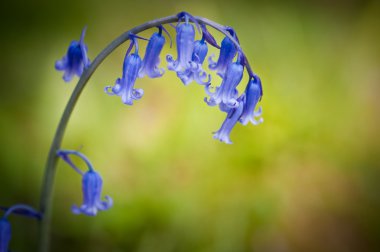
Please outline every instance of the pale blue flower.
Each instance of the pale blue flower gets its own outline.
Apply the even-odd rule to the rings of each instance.
[[[84,214],[90,216],[95,216],[98,211],[102,211],[107,210],[113,205],[113,201],[111,197],[105,195],[105,201],[101,201],[102,184],[103,184],[101,176],[94,170],[92,165],[88,159],[84,155],[79,152],[70,150],[61,150],[56,153],[65,161],[80,174],[83,176],[82,179],[83,204],[79,207],[75,205],[72,208],[72,212],[75,214]],[[68,155],[75,155],[79,157],[86,163],[88,167],[88,171],[84,173],[79,170],[73,163]]]
[[[158,33],[154,33],[149,40],[146,50],[144,58],[142,62],[142,64],[138,77],[141,78],[145,76],[146,75],[151,78],[155,78],[160,77],[164,74],[165,70],[162,68],[158,67],[158,66],[160,62],[160,58],[159,57],[165,43],[165,38],[162,33],[162,30],[167,31],[165,30],[164,30],[163,26],[159,26],[159,31]]]
[[[195,38],[195,30],[193,25],[189,23],[189,19],[192,17],[186,13],[179,13],[185,18],[185,22],[181,23],[176,26],[176,31],[177,53],[178,55],[177,60],[174,60],[172,55],[167,55],[168,69],[177,73],[177,75],[185,85],[188,85],[191,81],[195,80],[200,84],[205,84],[210,82],[207,79],[208,75],[203,71],[201,64],[201,57],[204,55],[197,55],[197,51],[194,55],[194,48],[196,44],[194,40]]]
[[[263,122],[263,118],[259,118],[257,121],[254,117],[260,117],[262,113],[261,107],[260,106],[256,112],[255,110],[256,106],[260,99],[262,95],[262,91],[261,82],[260,78],[256,75],[254,75],[249,81],[245,90],[244,109],[241,117],[239,121],[244,125],[248,124],[248,122],[250,122],[255,125],[259,124],[259,123]]]
[[[90,61],[87,55],[87,47],[84,43],[84,39],[86,27],[82,31],[81,36],[79,41],[72,41],[69,47],[66,55],[60,60],[56,61],[55,66],[56,70],[60,71],[64,71],[63,80],[66,82],[70,82],[75,74],[79,77],[82,75],[84,68],[89,67]]]
[[[90,170],[83,174],[82,183],[83,200],[83,204],[79,207],[75,205],[71,207],[74,214],[84,214],[90,216],[95,216],[99,210],[102,211],[109,209],[113,205],[113,201],[111,197],[105,195],[105,201],[101,201],[102,184],[103,184],[101,176],[95,171],[90,169]]]
[[[242,79],[243,75],[244,66],[239,61],[230,63],[224,76],[222,82],[220,86],[216,88],[215,92],[210,92],[210,84],[206,85],[205,88],[206,92],[210,97],[207,101],[206,97],[205,99],[208,105],[213,106],[218,105],[222,103],[226,106],[231,108],[238,106],[237,96],[238,98],[238,92],[236,88]]]
[[[244,103],[243,100],[245,95],[244,94],[238,98],[237,101],[237,107],[232,108],[228,110],[226,118],[221,127],[218,131],[214,133],[213,137],[223,142],[228,144],[232,144],[232,142],[230,139],[230,134],[233,128],[238,121],[241,116],[243,112],[244,107]]]
[[[209,62],[209,69],[210,69],[218,72],[216,73],[223,78],[225,73],[226,72],[228,67],[231,63],[235,56],[237,52],[236,46],[235,45],[231,40],[230,38],[226,37],[222,40],[221,47],[219,57],[217,62],[216,63],[213,59],[214,55],[211,55],[208,60]],[[235,34],[231,28],[230,30],[229,30],[232,36],[236,38]]]
[[[189,62],[190,67],[184,71],[178,72],[177,71],[177,76],[181,79],[184,84],[187,85],[193,81],[194,80],[198,83],[204,85],[209,84],[211,79],[211,76],[206,74],[207,73],[203,70],[202,65],[206,56],[208,51],[208,47],[206,42],[204,38],[201,38],[203,39],[194,42],[194,47],[192,55],[192,61]]]
[[[134,100],[140,100],[144,93],[142,89],[135,89],[134,85],[137,78],[142,65],[142,61],[138,53],[138,46],[136,37],[133,35],[131,35],[131,44],[127,52],[124,60],[122,78],[118,78],[115,82],[114,87],[108,86],[105,87],[105,92],[110,95],[116,95],[121,97],[123,103],[128,105],[132,105]],[[135,46],[135,52],[131,54],[128,54],[133,46]]]

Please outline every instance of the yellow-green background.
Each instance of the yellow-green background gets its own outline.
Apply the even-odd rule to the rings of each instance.
[[[113,197],[115,204],[113,208],[94,217],[71,215],[70,205],[81,203],[81,178],[63,162],[59,162],[55,185],[52,236],[52,251],[208,252],[273,251],[375,251],[380,248],[380,139],[379,135],[380,93],[380,6],[378,1],[343,0],[301,1],[167,1],[50,1],[38,0],[1,3],[0,67],[1,71],[0,114],[0,206],[23,202],[37,207],[45,160],[58,121],[77,79],[68,85],[61,80],[62,73],[54,71],[54,62],[63,56],[70,41],[78,38],[83,25],[89,26],[85,40],[89,48],[89,56],[92,60],[109,42],[125,31],[148,20],[173,14],[184,10],[236,28],[242,46],[254,69],[262,79],[264,90],[262,103],[265,122],[258,126],[236,126],[231,135],[233,146],[215,141],[210,133],[218,129],[224,119],[224,114],[202,102],[205,95],[202,87],[195,83],[185,88],[172,71],[159,79],[138,79],[136,86],[145,90],[144,97],[132,106],[122,105],[120,97],[109,97],[103,91],[104,86],[113,84],[115,79],[121,76],[122,63],[127,45],[123,45],[104,61],[88,84],[75,110],[64,139],[63,148],[79,149],[90,158],[104,180],[103,194]],[[12,251],[36,251],[36,221],[13,215],[10,219],[13,225]],[[170,52],[176,56],[175,48],[166,46],[162,56],[162,65],[167,66],[163,56]],[[220,79],[213,75],[213,85],[219,85]],[[140,42],[142,49],[147,42]],[[240,89],[247,83],[245,78]],[[223,37],[216,35],[219,42]]]

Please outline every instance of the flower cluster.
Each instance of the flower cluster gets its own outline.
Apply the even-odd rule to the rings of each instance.
[[[176,36],[177,55],[176,59],[170,54],[166,55],[167,69],[174,72],[184,85],[188,85],[194,81],[203,86],[207,95],[205,102],[210,106],[218,106],[227,116],[220,129],[214,133],[214,138],[226,143],[232,143],[230,139],[230,132],[237,122],[245,125],[249,122],[256,125],[262,122],[260,106],[256,111],[257,103],[261,100],[262,94],[261,80],[250,68],[245,55],[241,49],[237,35],[234,29],[230,27],[224,27],[217,29],[225,35],[220,47],[204,23],[186,12],[182,12],[177,15],[178,21],[176,25],[171,25],[175,28]],[[163,32],[171,39],[169,34],[163,26],[159,24],[158,29],[150,38],[143,59],[139,55],[138,39],[144,39],[130,32],[128,36],[131,42],[125,56],[121,78],[117,78],[114,85],[105,87],[105,92],[110,95],[120,96],[124,104],[133,105],[134,101],[141,99],[144,93],[143,89],[134,87],[137,80],[146,76],[150,78],[162,77],[166,70],[160,66],[160,55],[166,41]],[[75,72],[79,75],[88,62],[86,54],[87,50],[83,43],[84,31],[80,41],[70,45],[67,56],[61,61],[57,62],[56,67],[60,70],[57,66],[66,65],[65,79],[69,79],[71,73]],[[213,87],[211,83],[211,75],[205,71],[203,65],[208,53],[208,44],[220,50],[218,59],[214,62],[214,55],[208,56],[208,69],[216,72],[217,76],[221,78],[220,86]],[[249,81],[244,92],[240,95],[237,88],[243,77],[245,67],[247,69]],[[196,29],[201,34],[200,39],[195,41]],[[61,62],[69,62],[64,64]],[[134,52],[131,52],[134,47]]]
[[[81,153],[77,151],[69,150],[59,150],[56,154],[60,157],[68,164],[77,172],[82,176],[82,184],[83,202],[82,206],[79,207],[75,205],[72,206],[72,212],[75,214],[84,214],[90,216],[95,216],[99,210],[103,211],[108,209],[113,206],[113,201],[111,197],[105,195],[105,201],[101,201],[101,197],[102,185],[103,184],[101,176],[94,170],[92,165],[88,159]],[[79,157],[85,162],[88,167],[88,171],[84,173],[74,164],[69,155],[74,155]]]

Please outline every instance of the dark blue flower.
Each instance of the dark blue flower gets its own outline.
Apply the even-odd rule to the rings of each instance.
[[[72,41],[69,47],[66,55],[60,60],[56,61],[55,66],[56,70],[64,71],[63,79],[66,82],[72,81],[73,75],[77,75],[79,77],[82,75],[84,68],[88,67],[90,61],[87,55],[87,47],[84,43],[84,39],[86,28],[84,28],[79,41]]]
[[[210,91],[210,84],[205,86],[206,93],[210,96],[209,100],[205,99],[208,105],[213,106],[218,105],[222,103],[226,106],[231,108],[238,106],[237,98],[238,96],[238,92],[236,88],[242,79],[243,75],[244,66],[239,61],[229,64],[226,73],[223,78],[221,85],[217,87],[214,93]]]
[[[11,238],[11,225],[9,221],[7,219],[10,214],[13,213],[21,214],[26,216],[35,218],[40,219],[41,217],[40,213],[39,213],[35,210],[29,206],[22,204],[18,204],[12,206],[8,208],[1,208],[6,211],[5,212],[4,216],[0,219],[0,252],[8,252],[9,245]]]
[[[99,210],[102,211],[109,209],[113,205],[113,201],[111,197],[105,195],[105,201],[101,201],[102,184],[103,184],[101,176],[94,170],[89,160],[82,154],[76,151],[68,150],[61,150],[56,153],[65,161],[80,174],[84,176],[82,178],[82,182],[83,204],[79,207],[74,205],[72,208],[72,212],[75,214],[84,214],[90,216],[95,216]],[[69,157],[69,155],[75,155],[80,157],[87,165],[89,170],[84,173],[79,170],[73,163]]]
[[[209,62],[209,69],[217,71],[217,74],[223,78],[226,71],[236,54],[237,50],[233,42],[227,37],[225,37],[222,42],[219,57],[217,62],[213,61],[213,59],[214,55],[210,56],[208,60]]]
[[[257,104],[261,97],[262,93],[261,82],[260,78],[256,75],[254,75],[249,81],[245,90],[244,109],[241,117],[239,121],[244,125],[248,124],[248,122],[250,122],[255,125],[259,124],[259,123],[263,122],[263,118],[259,118],[257,121],[255,118],[261,116],[262,112],[261,107],[256,111],[255,110]]]
[[[213,137],[223,142],[228,144],[232,144],[232,143],[230,139],[230,133],[235,125],[239,120],[243,112],[244,107],[244,103],[243,101],[245,94],[243,94],[237,99],[238,105],[237,107],[232,108],[228,110],[227,115],[227,116],[221,127],[218,131],[214,133]]]
[[[124,61],[122,78],[118,78],[115,83],[113,87],[109,86],[105,87],[105,92],[110,95],[114,95],[121,96],[123,103],[129,105],[133,105],[133,100],[137,100],[141,98],[144,93],[142,89],[135,89],[134,85],[137,78],[142,65],[142,61],[138,53],[138,47],[137,40],[134,36],[131,40],[131,45],[126,54]],[[133,45],[135,48],[135,52],[129,55],[129,52]]]
[[[139,76],[137,76],[141,78],[146,75],[152,78],[160,77],[164,74],[165,70],[163,68],[159,68],[158,65],[160,63],[160,59],[159,56],[162,50],[165,43],[165,38],[162,34],[162,30],[165,29],[161,26],[159,27],[159,31],[158,33],[154,33],[149,40],[146,50],[145,54],[140,71],[139,72]]]
[[[0,218],[0,252],[8,252],[9,243],[11,239],[11,226],[9,222],[6,218]]]
[[[205,79],[207,79],[207,75],[203,70],[201,66],[201,55],[194,54],[194,48],[196,43],[194,43],[195,33],[194,26],[188,22],[191,17],[184,13],[185,22],[177,25],[176,28],[176,33],[177,51],[178,57],[175,61],[171,55],[167,55],[168,69],[177,73],[177,75],[185,85],[189,84],[192,80],[196,80],[200,84],[205,84],[210,82]]]

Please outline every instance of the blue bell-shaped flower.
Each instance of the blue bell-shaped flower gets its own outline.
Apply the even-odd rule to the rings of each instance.
[[[201,38],[203,39],[194,42],[194,47],[192,56],[192,60],[190,63],[189,61],[190,67],[184,71],[178,72],[177,71],[177,75],[186,86],[194,80],[198,83],[204,85],[209,84],[211,79],[211,76],[206,74],[207,73],[203,70],[202,65],[206,56],[208,51],[208,47],[206,42],[204,38]]]
[[[236,47],[232,41],[227,37],[225,37],[222,42],[219,57],[217,62],[216,63],[213,59],[214,55],[210,56],[208,60],[209,62],[209,69],[216,71],[217,71],[217,74],[223,78],[224,78],[225,71],[226,73],[228,67],[231,63],[235,56],[237,51]]]
[[[92,165],[88,159],[81,153],[77,151],[69,150],[61,150],[56,153],[76,171],[83,176],[82,181],[83,204],[79,207],[75,205],[72,206],[72,212],[75,214],[84,214],[90,216],[95,216],[98,211],[103,211],[108,209],[113,206],[113,201],[111,197],[105,195],[105,201],[101,200],[102,185],[103,183],[101,176],[94,170]],[[88,171],[84,173],[78,168],[74,164],[70,159],[69,155],[75,155],[79,157],[86,163],[88,167]]]
[[[109,196],[105,196],[106,201],[101,201],[102,184],[103,184],[101,176],[93,170],[90,170],[83,174],[82,182],[83,202],[82,206],[78,207],[74,205],[72,208],[72,212],[75,214],[80,214],[82,213],[89,216],[95,216],[99,210],[103,211],[109,209],[113,204],[113,200]]]
[[[186,13],[182,13],[183,17],[185,18],[185,22],[177,25],[176,28],[176,32],[177,52],[178,56],[177,60],[174,60],[172,55],[167,55],[168,69],[177,73],[177,75],[186,86],[193,80],[197,81],[200,84],[206,84],[210,82],[207,79],[207,74],[203,70],[201,66],[201,59],[202,55],[196,55],[197,51],[194,55],[194,47],[198,44],[194,42],[195,36],[195,30],[193,25],[189,23],[189,18],[193,18]]]
[[[8,252],[9,244],[9,243],[11,239],[11,226],[9,222],[6,218],[0,218],[0,252]]]
[[[229,64],[226,73],[223,78],[221,85],[217,87],[215,92],[210,92],[210,84],[205,86],[206,93],[210,96],[209,100],[205,99],[208,105],[213,106],[218,105],[222,103],[226,106],[231,108],[238,106],[237,98],[238,96],[238,92],[236,88],[242,79],[243,75],[244,66],[239,61]]]
[[[87,56],[87,52],[88,48],[84,43],[84,39],[86,27],[82,30],[82,33],[79,41],[72,41],[69,47],[66,55],[60,60],[56,61],[55,66],[56,70],[60,71],[64,71],[63,80],[66,82],[70,82],[75,74],[79,77],[82,75],[84,68],[89,67],[90,61]]]
[[[142,62],[142,64],[138,77],[141,78],[145,76],[146,75],[151,78],[155,78],[160,77],[164,74],[165,70],[163,68],[159,68],[158,66],[160,62],[160,58],[159,57],[165,43],[165,38],[162,33],[163,27],[159,25],[159,31],[158,33],[154,33],[149,40],[146,50],[144,58]]]
[[[243,100],[245,95],[244,94],[238,98],[237,101],[238,106],[233,108],[229,109],[227,116],[220,129],[216,132],[214,132],[213,138],[217,139],[223,142],[228,144],[232,144],[232,142],[230,139],[230,134],[232,130],[235,125],[239,120],[240,117],[243,112],[244,104]]]
[[[244,125],[248,124],[248,122],[250,122],[255,125],[259,124],[259,123],[263,122],[263,118],[259,118],[257,121],[255,118],[261,116],[262,112],[261,107],[256,111],[255,110],[257,104],[261,97],[262,93],[261,82],[260,78],[256,75],[254,75],[249,81],[245,90],[244,108],[243,111],[242,115],[239,121]]]
[[[142,61],[138,53],[138,47],[136,38],[132,38],[130,48],[135,45],[135,53],[129,54],[130,49],[128,50],[124,60],[122,78],[118,78],[115,82],[114,87],[108,86],[105,87],[105,92],[110,95],[114,95],[121,96],[123,103],[129,105],[133,105],[133,100],[140,100],[144,93],[142,89],[135,89],[134,85],[137,78],[142,65]]]
[[[9,245],[11,238],[11,225],[9,221],[8,220],[8,216],[12,213],[18,214],[38,219],[41,219],[41,214],[31,207],[23,204],[17,204],[7,208],[9,207],[0,207],[1,209],[5,211],[4,217],[0,218],[0,252],[9,252]]]

